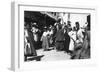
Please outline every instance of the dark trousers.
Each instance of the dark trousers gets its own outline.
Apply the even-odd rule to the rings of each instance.
[[[68,39],[65,39],[64,44],[64,51],[69,52],[71,52],[69,50],[70,38],[66,38]]]

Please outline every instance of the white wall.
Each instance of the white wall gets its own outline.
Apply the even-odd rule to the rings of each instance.
[[[87,14],[70,14],[70,19],[72,27],[75,26],[75,22],[79,22],[80,26],[80,27],[84,26],[84,25],[87,21]]]
[[[75,26],[75,22],[79,22],[81,28],[82,27],[83,27],[87,21],[87,16],[90,14],[86,14],[76,13],[70,13],[70,19],[69,19],[71,22],[71,26],[74,27]],[[61,13],[58,15],[62,18],[62,22],[63,20],[67,25],[68,17],[68,13],[63,14],[65,13]]]
[[[11,35],[10,37],[11,31],[11,1],[15,1],[13,0],[1,0],[0,3],[0,33],[1,31],[0,36],[0,73],[9,73],[13,72],[7,69],[10,67],[10,62],[11,60],[10,61],[11,56],[10,58],[11,50]],[[74,5],[72,4],[77,5],[92,6],[96,6],[96,8],[98,8],[97,12],[98,14],[96,18],[97,21],[98,19],[97,23],[96,23],[94,28],[95,28],[97,32],[91,32],[94,33],[95,39],[94,37],[95,41],[93,41],[93,42],[97,43],[93,45],[97,45],[94,48],[100,49],[99,44],[100,40],[99,42],[100,34],[99,36],[100,32],[99,34],[100,28],[100,19],[99,21],[100,17],[100,2],[99,2],[100,0],[15,0],[18,1],[27,2],[31,2],[36,5],[47,5],[52,6],[50,5],[57,6],[66,6],[67,4],[71,5],[69,4]],[[94,66],[90,67],[77,67],[79,68],[74,67],[64,68],[65,67],[58,69],[54,69],[50,70],[50,69],[37,71],[33,72],[35,71],[31,71],[29,72],[36,73],[34,72],[43,73],[41,72],[46,73],[68,73],[72,72],[76,73],[74,72],[81,73],[79,72],[84,73],[98,73],[99,70],[98,69],[98,67],[93,67]],[[98,58],[99,58],[100,58],[100,55],[100,54],[97,53],[100,52],[100,50],[98,50],[98,52],[96,52]],[[100,59],[97,60],[97,63],[99,66],[100,69]],[[25,72],[27,73],[27,71]]]

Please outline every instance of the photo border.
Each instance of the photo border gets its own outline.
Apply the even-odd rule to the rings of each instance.
[[[92,33],[95,33],[95,29],[96,15],[96,8],[94,7],[84,6],[80,6],[80,8],[77,6],[69,5],[67,6],[66,4],[66,7],[52,6],[35,5],[34,5],[31,3],[25,3],[17,2],[13,2],[11,6],[12,10],[11,8],[11,16],[12,14],[11,21],[11,30],[12,28],[11,35],[12,39],[11,43],[12,41],[11,45],[12,49],[11,47],[11,69],[15,71],[24,70],[30,70],[35,69],[33,70],[37,69],[35,70],[40,69],[46,69],[48,67],[52,69],[56,67],[58,68],[61,67],[59,68],[64,67],[68,67],[83,66],[88,66],[95,65],[96,63],[97,58],[96,57],[96,48],[94,51],[95,46],[94,44],[96,43],[92,42],[91,43],[91,59],[87,59],[75,60],[59,61],[58,63],[58,61],[42,62],[36,62],[32,63],[34,62],[30,63],[32,62],[28,63],[30,62],[25,63],[27,64],[23,63],[24,59],[22,55],[21,55],[23,50],[20,49],[20,47],[22,43],[20,43],[24,40],[20,39],[24,37],[20,35],[24,32],[20,31],[24,28],[22,28],[24,25],[25,24],[21,25],[20,24],[21,19],[23,21],[20,15],[21,15],[20,12],[20,6],[26,7],[27,8],[31,6],[32,7],[38,7],[42,8],[41,7],[45,9],[45,8],[50,9],[54,9],[54,8],[59,10],[62,9],[67,9],[71,10],[70,9],[74,12],[76,11],[74,10],[78,10],[82,11],[82,14],[84,10],[90,13],[91,15],[91,32],[92,32],[91,35],[91,41],[94,41],[93,37],[94,39],[95,35],[93,34]],[[64,12],[63,10],[62,12]],[[24,20],[24,17],[23,18]]]

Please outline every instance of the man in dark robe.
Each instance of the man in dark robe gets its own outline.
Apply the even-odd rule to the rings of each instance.
[[[55,45],[57,50],[60,51],[64,49],[64,39],[65,41],[64,35],[64,31],[61,26],[59,26],[59,30],[57,32],[55,36]]]

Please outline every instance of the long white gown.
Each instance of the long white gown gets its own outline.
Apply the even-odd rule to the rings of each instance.
[[[74,49],[74,41],[73,40],[77,41],[76,40],[76,32],[74,31],[72,31],[68,33],[71,38],[70,39],[69,50],[73,51]]]

